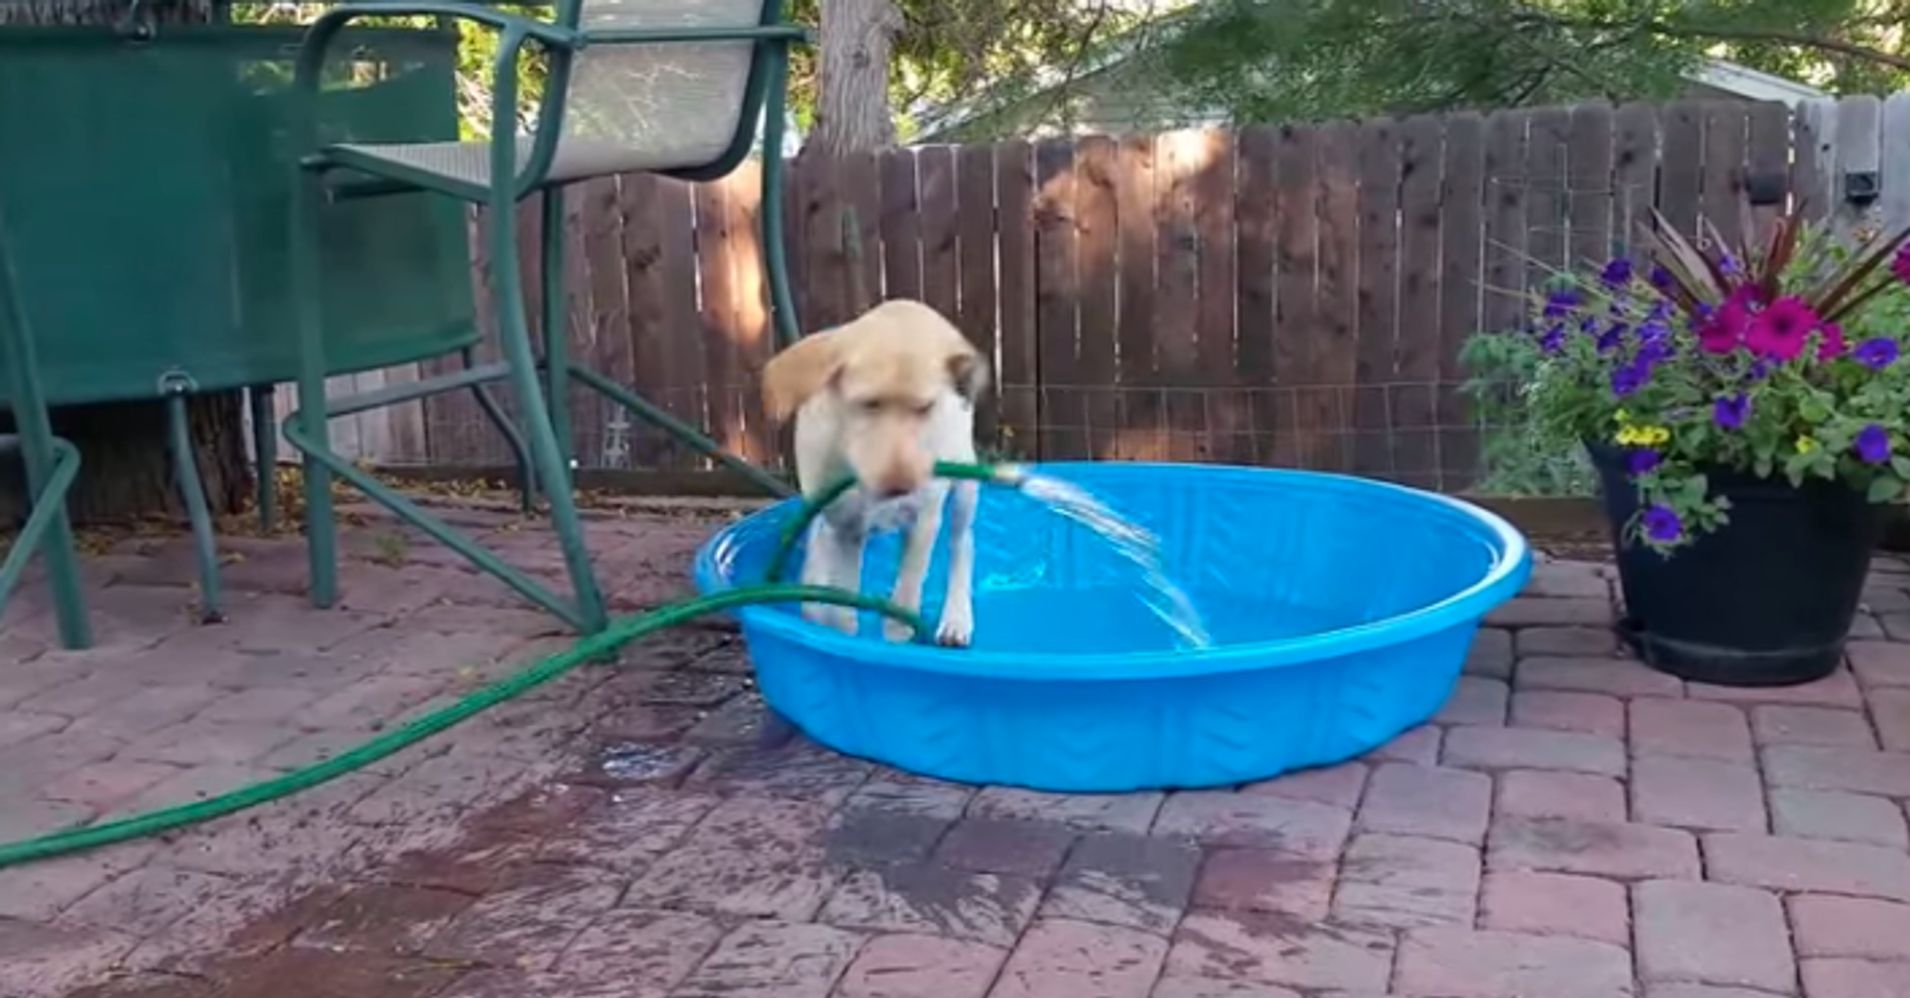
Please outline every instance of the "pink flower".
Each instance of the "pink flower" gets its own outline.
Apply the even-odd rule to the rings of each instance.
[[[1893,274],[1902,282],[1910,284],[1910,243],[1904,243],[1897,251],[1892,262],[1891,269]]]
[[[1757,291],[1754,287],[1746,285],[1733,290],[1726,300],[1701,323],[1697,330],[1701,348],[1710,353],[1720,354],[1732,352],[1744,341],[1758,307]]]
[[[1828,361],[1841,356],[1846,352],[1847,346],[1841,327],[1835,323],[1825,323],[1818,329],[1819,337],[1817,360]]]
[[[1821,319],[1803,299],[1792,296],[1778,299],[1751,320],[1745,334],[1745,343],[1753,351],[1763,357],[1783,361],[1793,360],[1803,351],[1811,333],[1822,325]]]

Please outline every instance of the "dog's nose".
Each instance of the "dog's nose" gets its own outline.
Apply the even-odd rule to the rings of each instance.
[[[908,494],[912,489],[904,483],[891,481],[881,484],[878,491],[881,498],[886,499],[895,499]]]

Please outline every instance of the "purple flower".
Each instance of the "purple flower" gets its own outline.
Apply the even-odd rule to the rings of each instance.
[[[1742,267],[1738,260],[1727,251],[1720,254],[1719,261],[1719,267],[1722,273],[1727,276],[1739,276],[1742,272]]]
[[[1899,345],[1893,340],[1886,337],[1877,337],[1865,341],[1854,350],[1855,359],[1869,368],[1880,370],[1894,363],[1900,352]]]
[[[1608,353],[1618,349],[1622,344],[1623,336],[1628,330],[1628,325],[1623,322],[1613,322],[1607,330],[1598,337],[1596,346],[1599,352]]]
[[[1644,512],[1642,520],[1645,533],[1651,540],[1663,543],[1669,543],[1678,540],[1683,532],[1683,525],[1676,512],[1664,505],[1658,504],[1650,507]]]
[[[1747,379],[1754,382],[1764,380],[1770,374],[1770,365],[1768,361],[1761,359],[1757,359],[1752,364],[1747,373]]]
[[[1647,323],[1662,323],[1670,317],[1672,307],[1670,302],[1660,298],[1651,308],[1647,317]]]
[[[1648,381],[1652,372],[1649,364],[1635,362],[1616,369],[1611,376],[1611,388],[1614,395],[1621,398],[1631,396]]]
[[[1854,447],[1860,459],[1869,464],[1882,465],[1891,458],[1891,442],[1888,432],[1881,426],[1873,423],[1866,426],[1856,435]]]
[[[1662,456],[1658,451],[1648,448],[1630,449],[1626,454],[1627,473],[1634,478],[1646,474],[1656,469],[1662,461]]]
[[[1634,272],[1632,261],[1623,257],[1618,257],[1610,260],[1602,269],[1601,278],[1606,284],[1616,288],[1628,284],[1632,280]]]
[[[1542,314],[1544,318],[1551,319],[1560,318],[1574,312],[1583,299],[1576,288],[1565,288],[1549,293]]]
[[[1548,355],[1557,353],[1562,349],[1565,332],[1565,327],[1563,323],[1555,323],[1546,330],[1540,340],[1540,349]]]
[[[1748,414],[1750,403],[1747,396],[1741,393],[1734,397],[1717,399],[1714,404],[1714,421],[1719,427],[1729,430],[1737,430],[1741,428]]]
[[[1649,281],[1652,286],[1662,291],[1670,289],[1673,284],[1672,275],[1662,265],[1653,265],[1649,275]]]

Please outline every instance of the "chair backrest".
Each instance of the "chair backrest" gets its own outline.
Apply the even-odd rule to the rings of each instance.
[[[573,57],[565,100],[560,157],[600,160],[621,170],[695,169],[719,161],[735,142],[742,120],[755,47],[748,41],[608,44],[589,45]],[[583,31],[747,27],[762,24],[779,6],[759,0],[581,0],[577,27]]]

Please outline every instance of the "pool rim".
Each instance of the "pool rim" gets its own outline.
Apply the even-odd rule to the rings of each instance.
[[[1165,471],[1231,479],[1288,479],[1310,489],[1364,494],[1390,501],[1422,504],[1470,527],[1495,556],[1481,577],[1445,597],[1409,611],[1375,621],[1302,635],[1189,650],[1039,654],[1057,668],[1034,673],[1026,664],[1031,653],[1011,650],[951,649],[854,637],[764,605],[738,611],[747,639],[776,638],[818,653],[867,665],[978,678],[1034,681],[1183,679],[1196,676],[1289,667],[1397,645],[1459,626],[1476,625],[1489,611],[1522,589],[1531,572],[1532,552],[1524,536],[1502,517],[1464,500],[1403,485],[1332,472],[1173,462],[1065,462],[1029,462],[1020,466],[1036,473],[1092,469],[1097,473],[1121,475]],[[710,593],[746,584],[723,577],[741,538],[793,509],[798,499],[769,506],[723,528],[697,548],[693,577],[699,592]]]

